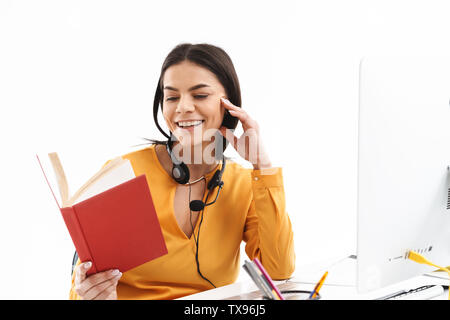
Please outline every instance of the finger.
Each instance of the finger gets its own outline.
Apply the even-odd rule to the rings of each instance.
[[[231,110],[241,110],[241,108],[236,106],[229,101],[229,100],[225,98],[221,98],[221,102],[222,106],[224,106],[226,109]]]
[[[84,298],[89,300],[94,299],[101,295],[106,291],[108,291],[105,296],[108,296],[111,292],[111,290],[115,290],[116,287],[119,280],[122,275],[123,274],[119,274],[114,277],[98,284],[96,285],[86,292]]]
[[[117,295],[114,294],[116,289],[116,286],[111,286],[96,297],[93,299],[91,300],[115,300],[117,299]],[[112,298],[113,297],[115,298]]]
[[[257,129],[258,127],[256,121],[253,120],[243,109],[232,104],[229,100],[222,98],[221,99],[222,105],[224,106],[233,117],[237,117],[241,122],[245,130],[248,128],[253,128]]]
[[[236,149],[238,139],[231,130],[223,126],[219,128],[220,133],[221,131],[222,136],[226,138],[235,149]]]
[[[244,117],[245,118],[247,114],[246,113],[243,109],[232,104],[229,100],[221,98],[222,104],[234,117],[238,117],[240,118]]]
[[[86,278],[86,274],[88,270],[92,267],[92,263],[89,261],[88,261],[78,265],[75,270],[76,277],[75,278],[75,285],[80,285]]]
[[[248,118],[248,116],[246,112],[242,110],[243,109],[232,104],[229,100],[222,98],[221,99],[222,105],[224,106],[233,117],[237,117],[244,124],[245,120],[246,122]]]
[[[77,293],[80,295],[86,295],[88,292],[90,290],[101,283],[109,280],[114,278],[119,274],[120,274],[119,270],[115,269],[111,270],[110,270],[94,274],[86,278],[84,281],[80,283]]]
[[[116,280],[116,281],[109,286],[108,286],[100,293],[95,297],[91,300],[107,300],[107,299],[111,300],[113,296],[116,300],[117,298],[117,294],[116,292],[119,279]]]
[[[252,128],[256,130],[258,129],[258,126],[255,120],[253,120],[244,110],[232,111],[234,110],[229,110],[229,112],[233,117],[237,117],[241,122],[244,130],[246,130],[250,128]]]

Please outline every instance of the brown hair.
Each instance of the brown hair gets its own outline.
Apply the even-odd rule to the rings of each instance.
[[[159,79],[154,98],[153,111],[154,122],[158,129],[166,138],[170,139],[171,135],[166,133],[161,127],[158,122],[158,115],[159,107],[163,105],[164,96],[163,89],[163,80],[165,72],[169,67],[187,60],[207,69],[215,75],[224,88],[227,95],[228,100],[236,106],[241,107],[241,95],[239,82],[232,60],[224,50],[216,46],[209,44],[196,44],[184,43],[176,46],[168,55],[164,61],[161,69],[161,73]],[[238,123],[238,119],[232,116],[226,111],[223,119],[222,126],[231,129],[235,129]],[[166,144],[166,141],[148,140],[158,144]],[[228,143],[223,137],[223,149],[224,151]]]

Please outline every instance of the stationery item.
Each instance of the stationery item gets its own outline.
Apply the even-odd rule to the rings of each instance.
[[[83,185],[73,196],[69,197],[67,181],[57,154],[53,153],[49,155],[55,173],[61,196],[62,206],[60,206],[51,187],[38,156],[37,157],[43,173],[62,215],[79,257],[82,262],[91,261],[93,266],[88,270],[87,275],[111,269],[117,269],[124,272],[166,254],[167,250],[148,186],[145,175],[135,176],[129,161],[119,158],[112,160]]]
[[[281,293],[278,289],[273,282],[271,278],[260,262],[256,257],[253,261],[262,274],[262,275],[269,284],[272,289],[273,290],[274,290],[276,294],[279,298],[280,300],[284,300],[284,299]]]
[[[282,290],[280,291],[285,299],[286,300],[311,300],[310,295],[311,292],[310,291],[302,290]],[[317,294],[315,298],[313,300],[315,299],[316,300],[320,299],[320,294]]]
[[[427,285],[408,290],[402,290],[398,292],[378,298],[374,300],[428,300],[441,295],[444,291],[443,287],[439,285]]]
[[[258,269],[253,262],[245,261],[243,267],[247,272],[251,278],[258,287],[265,297],[267,297],[272,300],[279,300],[280,298],[267,282],[261,274]]]
[[[289,280],[285,282],[279,283],[277,285],[285,300],[308,300],[311,292],[310,290],[305,290],[306,284],[293,282]],[[222,297],[222,299],[227,300],[260,300],[261,298],[264,300],[270,300],[270,298],[264,294],[264,296],[261,296],[261,291],[259,290],[247,292],[243,293],[240,289],[238,294],[233,296],[226,295],[226,297]],[[202,298],[208,299],[207,294],[200,293],[195,299]],[[314,300],[320,300],[321,298],[320,292]],[[189,296],[181,299],[189,299]]]
[[[315,299],[321,288],[328,274],[328,272],[327,270],[316,285],[315,287],[311,293],[309,299]]]

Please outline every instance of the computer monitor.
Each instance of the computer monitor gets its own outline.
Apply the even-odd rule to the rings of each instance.
[[[432,271],[432,267],[416,263],[407,259],[407,253],[411,250],[418,252],[437,265],[450,266],[450,103],[450,57],[369,57],[362,59],[360,68],[359,134],[358,151],[357,287],[359,293],[367,292]]]

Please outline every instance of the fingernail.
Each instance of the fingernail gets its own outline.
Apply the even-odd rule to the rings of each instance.
[[[220,98],[223,99],[221,100],[228,104],[232,104],[231,103],[228,99],[224,98]]]
[[[117,275],[121,272],[117,269],[114,270],[110,273],[113,275]]]
[[[87,269],[91,268],[92,264],[91,262],[86,262],[84,266],[85,266],[85,269]]]

